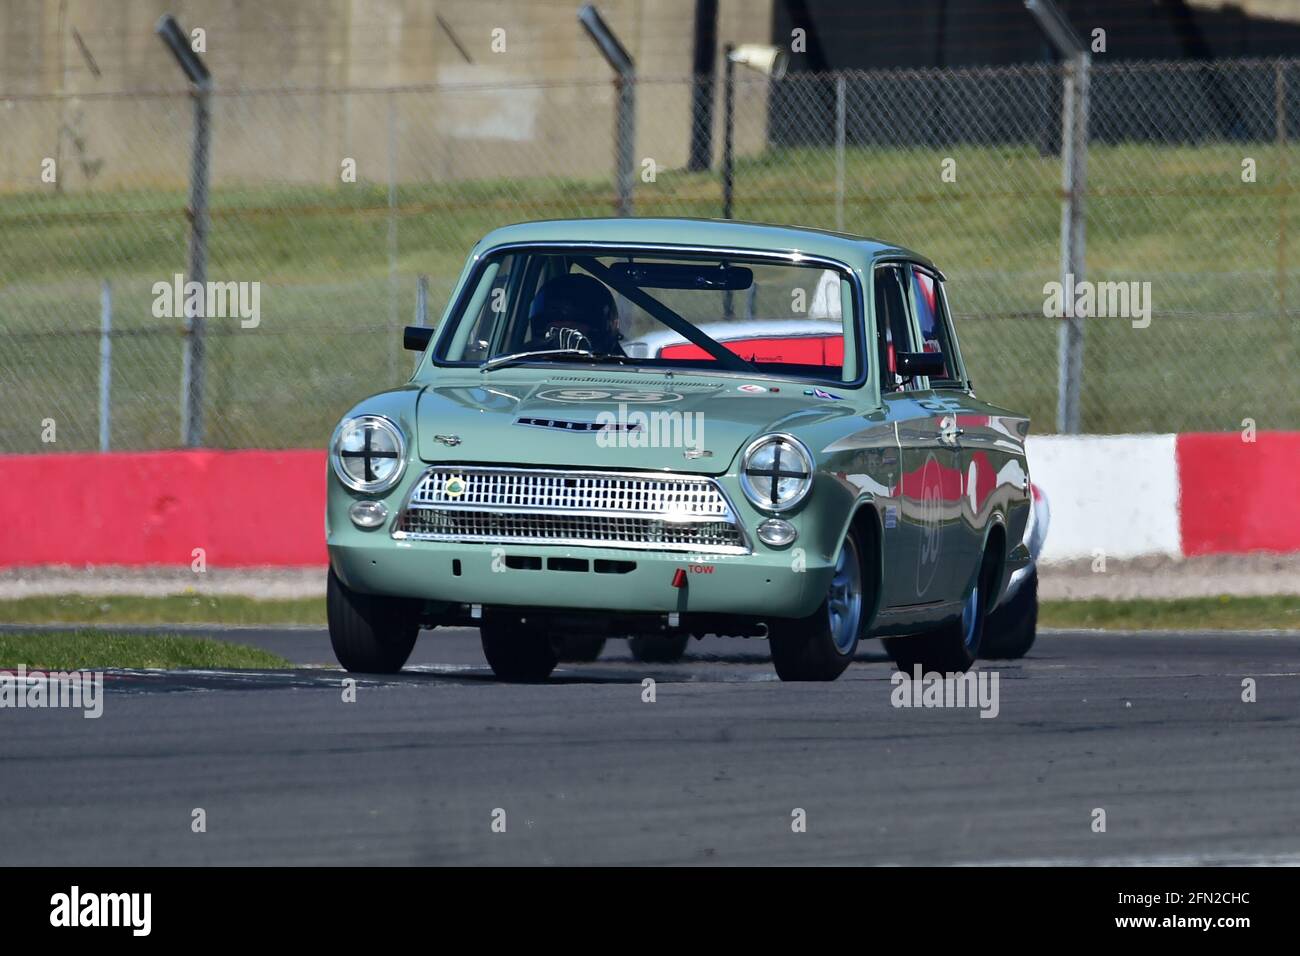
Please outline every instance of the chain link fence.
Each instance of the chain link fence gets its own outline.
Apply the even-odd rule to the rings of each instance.
[[[472,244],[492,227],[528,219],[614,215],[616,89],[606,81],[558,85],[217,92],[213,94],[209,282],[257,283],[257,312],[207,319],[204,439],[210,447],[322,447],[336,419],[353,401],[408,378],[413,358],[400,349],[400,328],[415,318],[418,282],[426,276],[430,319],[438,318]],[[1300,427],[1300,242],[1294,237],[1300,177],[1300,61],[1093,65],[1087,195],[1087,281],[1139,283],[1151,312],[1086,320],[1081,421],[1087,432],[1178,431]],[[1032,414],[1037,433],[1056,427],[1058,319],[1045,316],[1046,284],[1060,280],[1062,70],[1040,64],[1014,68],[794,74],[776,82],[741,70],[736,76],[734,214],[739,219],[836,229],[910,245],[944,268],[965,354],[980,395]],[[185,321],[168,291],[186,269],[188,176],[192,113],[188,94],[0,97],[7,137],[0,168],[0,452],[180,446]],[[712,112],[713,167],[690,172],[692,80],[641,80],[636,84],[635,215],[716,217],[722,208],[720,106]]]

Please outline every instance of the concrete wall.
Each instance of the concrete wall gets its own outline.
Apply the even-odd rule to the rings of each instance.
[[[214,177],[218,185],[240,182],[337,182],[342,157],[357,159],[360,178],[386,182],[390,167],[400,181],[529,176],[608,177],[612,171],[614,100],[609,69],[578,24],[572,0],[115,0],[0,0],[0,110],[6,132],[0,152],[0,190],[38,189],[41,159],[57,158],[62,189],[179,186],[184,180],[190,109],[183,96],[142,95],[147,91],[184,91],[179,71],[152,28],[163,11],[174,11],[184,28],[206,30],[206,59],[217,81]],[[672,168],[685,163],[688,139],[693,0],[605,0],[598,6],[637,61],[643,83],[638,106],[638,155]],[[721,0],[718,43],[767,41],[771,27],[771,0]],[[738,149],[751,151],[763,144],[765,87],[753,82],[738,88]],[[395,87],[415,88],[398,94],[336,91],[382,90]],[[494,30],[504,30],[504,50],[493,50]],[[275,95],[236,92],[274,89]]]

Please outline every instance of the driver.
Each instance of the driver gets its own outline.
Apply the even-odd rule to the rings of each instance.
[[[529,318],[533,343],[543,343],[549,348],[583,348],[598,354],[622,355],[616,305],[612,294],[601,282],[590,276],[573,273],[552,278],[540,288],[531,305]]]

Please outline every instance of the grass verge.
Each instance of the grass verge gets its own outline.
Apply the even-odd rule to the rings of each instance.
[[[57,623],[97,625],[107,624],[130,625],[214,624],[223,625],[326,625],[324,596],[312,598],[264,600],[232,595],[194,595],[178,594],[156,597],[121,595],[99,597],[72,594],[21,598],[0,602],[0,621],[13,624],[46,624]]]
[[[292,667],[291,662],[261,649],[211,639],[176,635],[150,635],[109,633],[101,631],[70,630],[66,632],[24,632],[0,633],[0,668],[15,668],[21,664],[32,670],[62,670],[110,668],[166,668],[273,669]]]
[[[1300,629],[1300,598],[1293,596],[1263,596],[1235,597],[1221,596],[1160,600],[1148,599],[1113,601],[1102,599],[1046,601],[1040,605],[1039,626],[1056,628],[1099,628],[1120,630],[1171,629],[1204,630],[1266,629]]]
[[[259,600],[242,596],[170,595],[165,597],[60,595],[0,601],[0,622],[13,624],[150,625],[197,624],[266,626],[289,625],[325,626],[324,597],[272,600]],[[1300,598],[1292,596],[1241,597],[1219,596],[1164,600],[1074,600],[1044,601],[1040,608],[1040,626],[1058,628],[1161,629],[1300,629]]]

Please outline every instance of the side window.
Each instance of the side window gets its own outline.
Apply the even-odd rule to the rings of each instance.
[[[902,379],[896,373],[896,353],[913,351],[912,340],[904,282],[903,267],[896,265],[878,267],[875,271],[875,310],[877,322],[877,341],[882,391],[892,391],[902,386]]]
[[[943,304],[938,288],[938,281],[934,276],[916,267],[910,269],[912,280],[912,298],[922,339],[921,350],[927,352],[941,352],[945,357],[944,375],[931,378],[931,386],[937,388],[959,387],[963,385],[958,376],[956,355],[949,329],[943,313]]]

